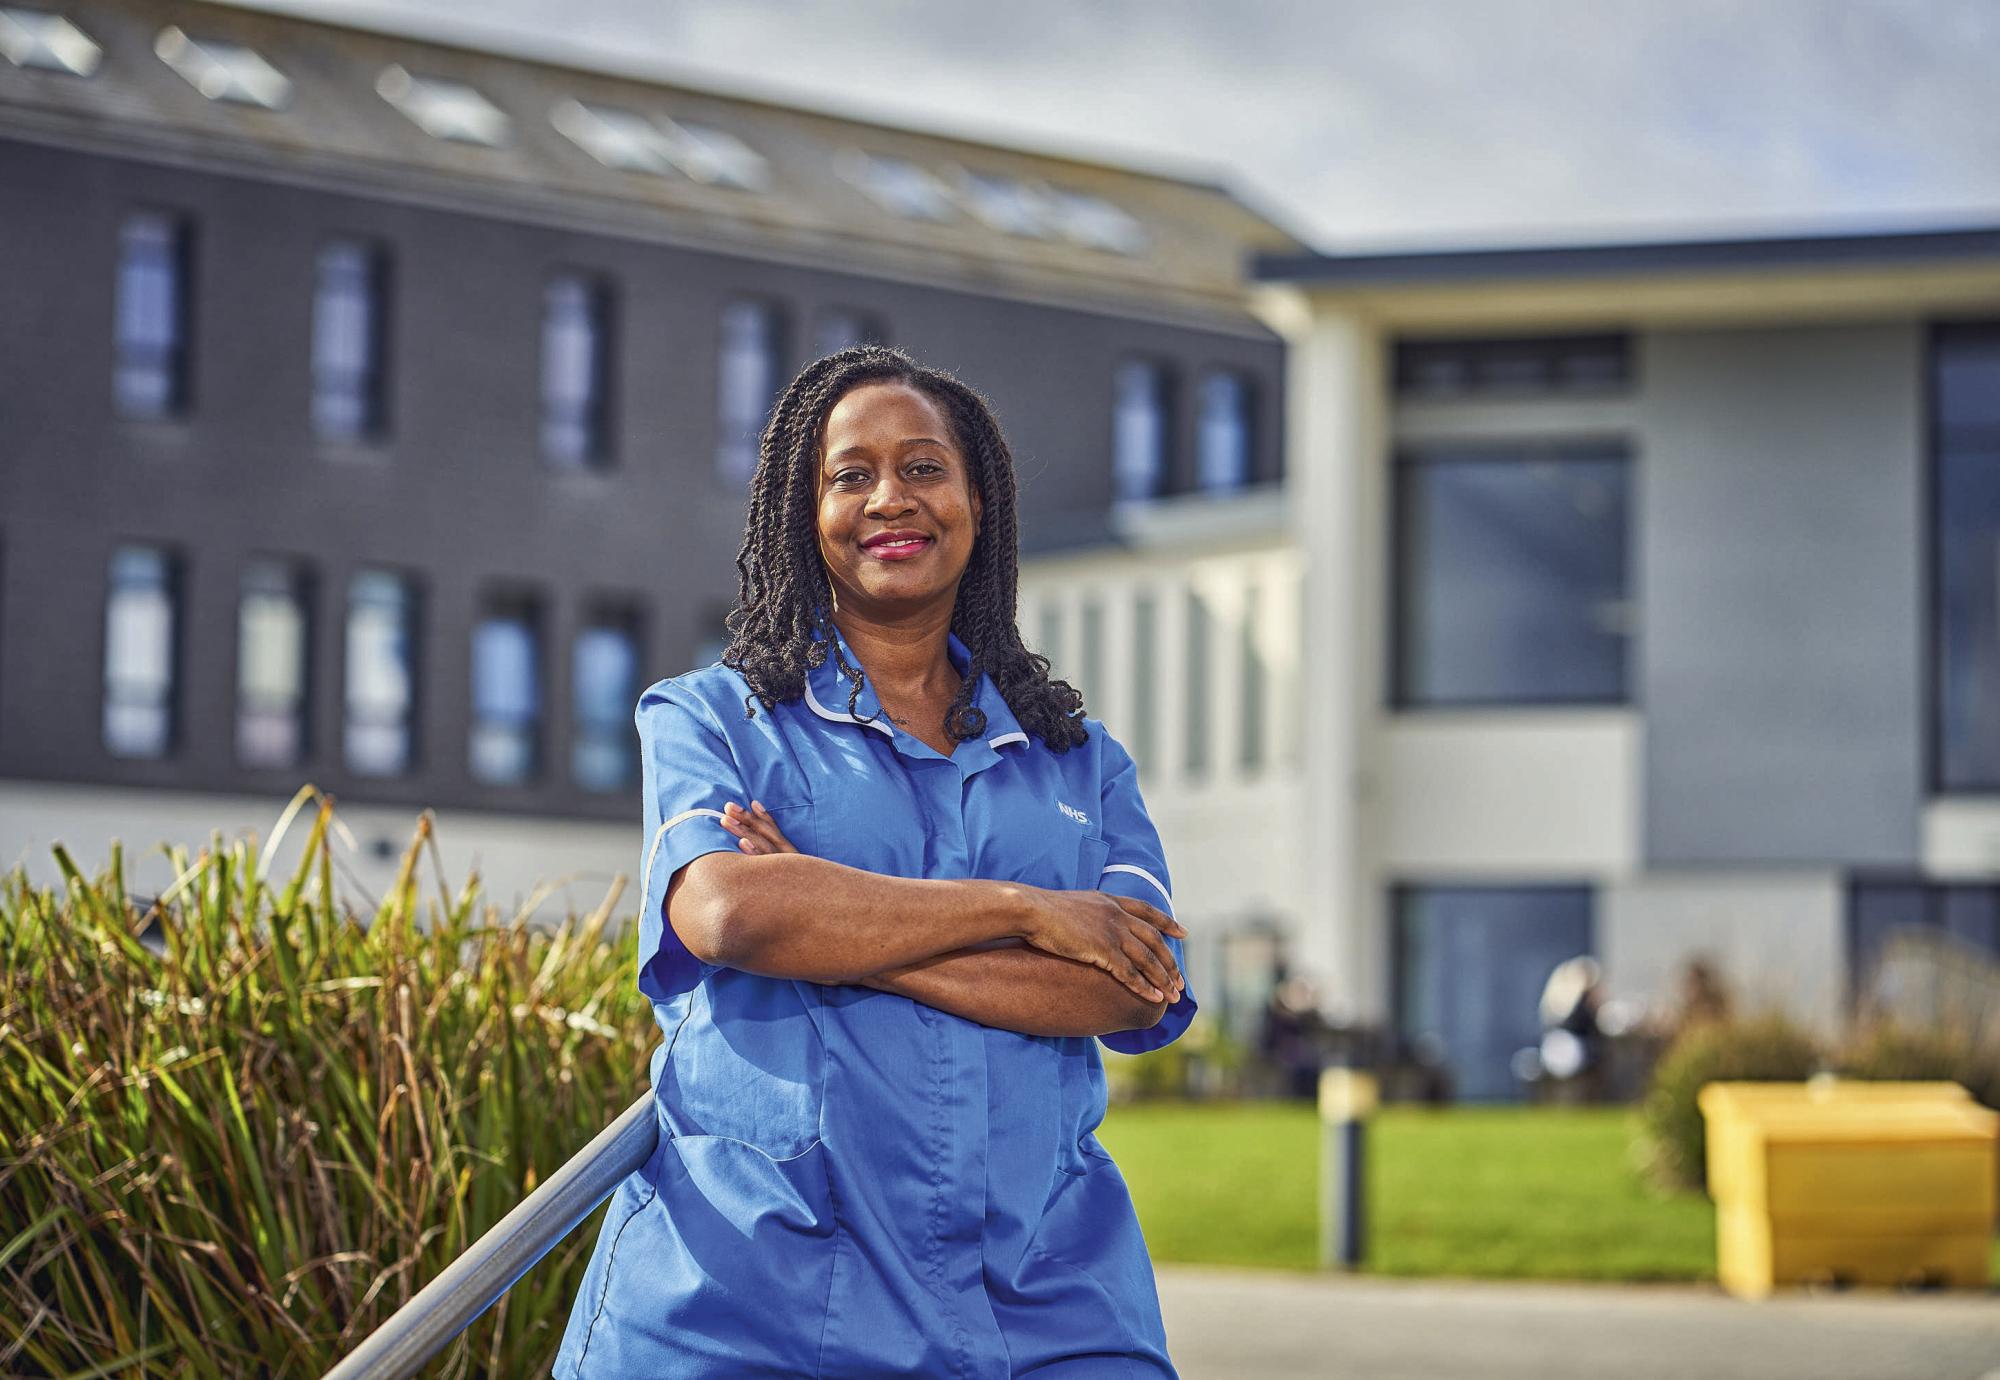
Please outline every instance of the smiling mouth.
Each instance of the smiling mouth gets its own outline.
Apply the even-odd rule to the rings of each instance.
[[[932,539],[925,537],[874,542],[861,548],[867,553],[878,558],[893,559],[903,558],[916,554],[932,545]]]

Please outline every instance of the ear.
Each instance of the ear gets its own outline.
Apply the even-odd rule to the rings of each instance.
[[[983,503],[979,489],[976,484],[971,484],[970,488],[972,513],[974,518],[975,534],[982,520],[983,510]]]

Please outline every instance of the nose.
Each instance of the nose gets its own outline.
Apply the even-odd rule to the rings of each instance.
[[[903,515],[913,510],[914,504],[907,492],[903,478],[893,465],[885,469],[870,493],[866,509],[867,516],[875,518],[887,518]]]

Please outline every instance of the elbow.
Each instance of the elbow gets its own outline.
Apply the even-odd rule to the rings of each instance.
[[[739,966],[752,948],[744,907],[737,904],[736,890],[704,868],[694,875],[702,859],[697,859],[671,887],[667,901],[667,917],[687,950],[702,963],[721,966]]]
[[[1160,1023],[1171,1003],[1165,1000],[1147,1000],[1135,996],[1125,1021],[1116,1028],[1121,1031],[1151,1029]]]

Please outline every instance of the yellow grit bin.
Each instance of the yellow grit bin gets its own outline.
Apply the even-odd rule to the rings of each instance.
[[[1698,1094],[1705,1127],[1709,1190],[1717,1205],[1718,1278],[1737,1297],[1765,1298],[1779,1285],[1821,1283],[1982,1287],[1988,1279],[1989,1244],[1996,1216],[1996,1142],[2000,1142],[2000,1113],[1979,1106],[1959,1084],[1817,1079],[1804,1083],[1711,1083]]]

